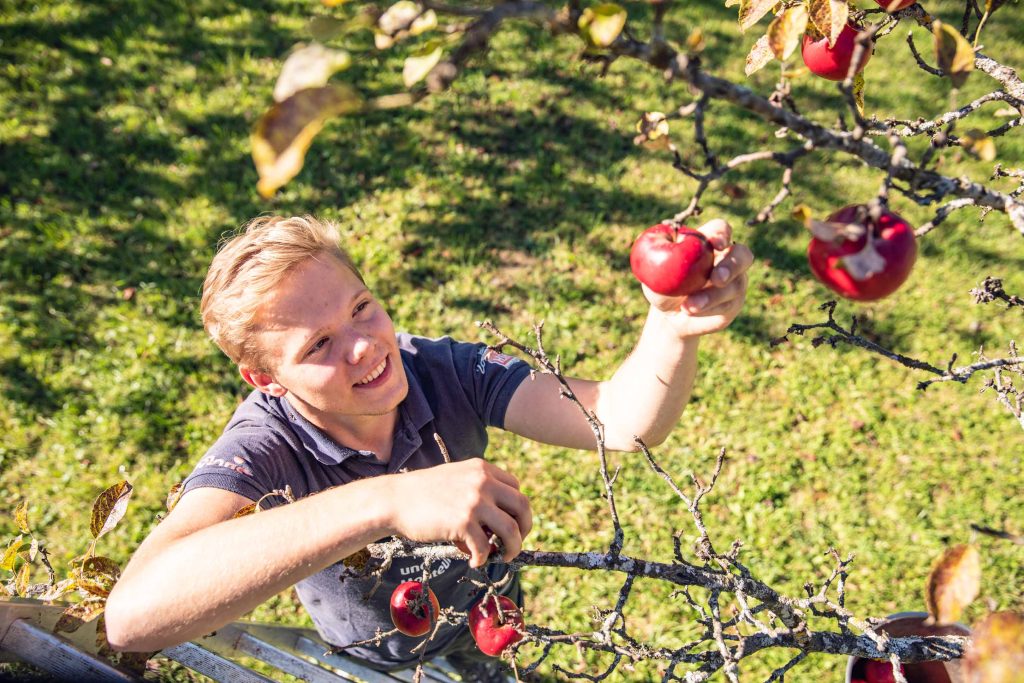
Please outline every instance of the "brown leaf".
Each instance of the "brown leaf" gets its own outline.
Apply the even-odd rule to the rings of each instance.
[[[762,68],[775,57],[769,43],[769,39],[767,35],[762,35],[752,47],[746,58],[745,73],[748,77]]]
[[[15,584],[17,595],[24,595],[29,583],[31,572],[31,564],[27,562],[22,565],[22,566],[16,577]]]
[[[925,597],[931,623],[948,624],[956,622],[965,607],[977,597],[979,591],[981,575],[980,557],[976,547],[968,545],[957,545],[946,550],[944,554],[937,560],[928,577]]]
[[[839,260],[839,264],[854,280],[863,281],[884,270],[887,262],[878,251],[869,235],[862,249],[852,254],[845,255]]]
[[[933,23],[933,32],[938,65],[952,81],[954,86],[958,88],[962,86],[974,67],[974,51],[970,43],[953,27],[936,19]]]
[[[1024,666],[1024,616],[1017,612],[1005,611],[990,614],[974,627],[971,641],[964,658],[965,683],[1019,683]]]
[[[827,36],[829,46],[834,46],[836,40],[848,22],[849,14],[849,6],[845,0],[811,0],[809,8],[809,20],[822,36]]]
[[[90,529],[93,536],[96,540],[115,527],[124,515],[133,490],[132,485],[127,481],[123,481],[110,487],[99,495],[93,505],[91,524]]]
[[[83,625],[97,617],[104,611],[105,601],[100,599],[89,599],[80,603],[69,605],[61,614],[54,627],[54,633],[64,632],[71,633],[77,630]]]
[[[73,578],[67,578],[48,588],[44,593],[39,596],[39,599],[45,601],[53,601],[58,599],[77,588],[77,581]]]
[[[258,505],[255,501],[239,509],[232,517],[232,519],[243,517],[253,514],[258,511]]]
[[[365,568],[371,557],[369,550],[364,548],[344,558],[342,562],[345,566],[360,572]]]
[[[268,198],[279,188],[296,175],[302,169],[305,154],[313,140],[328,118],[357,111],[362,107],[362,100],[352,88],[342,84],[335,84],[324,87],[302,90],[283,101],[276,104],[259,119],[251,137],[253,159],[260,177],[257,189],[263,197]]]
[[[178,482],[172,486],[168,493],[165,504],[168,512],[172,511],[179,501],[183,493],[183,482]]]
[[[29,534],[30,530],[28,520],[28,500],[24,500],[16,507],[14,514],[15,523],[23,534]]]
[[[778,0],[741,0],[739,10],[739,19],[741,31],[745,31],[754,25],[778,3]]]
[[[781,61],[787,59],[800,43],[808,22],[808,15],[805,5],[799,4],[788,8],[774,19],[769,26],[767,33],[770,47],[775,57]]]

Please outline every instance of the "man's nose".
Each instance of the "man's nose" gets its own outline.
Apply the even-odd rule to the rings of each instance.
[[[368,355],[372,348],[372,343],[366,336],[358,335],[354,340],[349,353],[349,362],[354,365],[358,364]]]

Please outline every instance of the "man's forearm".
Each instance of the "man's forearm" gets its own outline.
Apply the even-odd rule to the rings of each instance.
[[[652,307],[648,316],[636,347],[611,378],[598,386],[595,410],[605,429],[605,441],[608,448],[616,450],[635,450],[633,436],[639,436],[649,445],[659,445],[675,427],[690,397],[697,369],[698,336],[681,338],[675,333],[660,311]]]
[[[149,547],[143,544],[108,599],[106,620],[109,641],[115,648],[136,651],[151,651],[199,637],[243,615],[273,595],[390,533],[385,494],[387,476],[337,487],[290,504],[253,515],[214,524],[184,536]]]

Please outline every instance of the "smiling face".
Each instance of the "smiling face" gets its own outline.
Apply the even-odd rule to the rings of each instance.
[[[286,396],[293,407],[315,424],[335,433],[335,427],[352,428],[378,417],[392,415],[409,390],[391,319],[381,305],[353,272],[328,254],[305,260],[292,270],[261,305],[258,312],[255,339],[268,368],[262,371],[241,367],[243,377],[261,391],[276,396]]]

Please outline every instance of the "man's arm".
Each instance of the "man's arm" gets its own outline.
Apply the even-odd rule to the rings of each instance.
[[[236,511],[250,502],[243,496],[218,489],[197,489],[184,495],[169,516],[151,533],[132,558],[106,603],[107,639],[116,650],[153,651],[202,636],[243,615],[276,593],[348,556],[384,536],[397,535],[420,541],[454,541],[469,547],[472,566],[482,566],[490,550],[486,527],[502,539],[507,562],[517,555],[533,523],[528,502],[513,476],[479,458],[418,471],[360,480],[253,515],[232,519]],[[443,497],[430,494],[438,491],[451,492]]]
[[[724,329],[737,316],[743,305],[747,284],[747,272],[754,257],[744,245],[731,245],[731,228],[723,220],[713,220],[700,228],[716,249],[716,266],[710,284],[699,292],[686,297],[675,298],[660,296],[643,287],[651,307],[635,349],[607,381],[568,380],[573,391],[588,410],[595,412],[605,429],[605,444],[610,450],[636,450],[632,437],[639,436],[650,446],[661,444],[675,426],[690,396],[697,366],[697,350],[700,336]],[[518,387],[509,404],[505,417],[505,429],[544,443],[583,449],[594,449],[596,444],[593,432],[577,406],[561,397],[555,377],[539,373]]]

